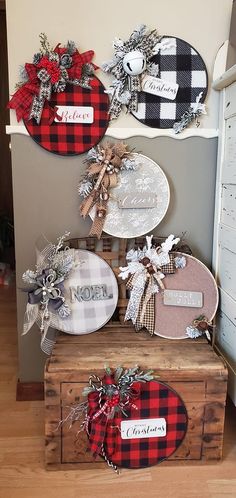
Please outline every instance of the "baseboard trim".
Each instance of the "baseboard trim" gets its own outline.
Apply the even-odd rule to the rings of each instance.
[[[18,380],[16,388],[16,401],[31,401],[44,400],[44,383],[42,382],[22,382]]]

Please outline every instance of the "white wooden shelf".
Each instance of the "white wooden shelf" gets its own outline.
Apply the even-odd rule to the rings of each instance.
[[[196,128],[192,127],[185,130],[179,134],[175,134],[172,129],[159,129],[146,127],[126,128],[117,128],[111,126],[106,131],[105,135],[116,139],[126,139],[131,137],[140,136],[148,138],[165,137],[181,140],[192,137],[213,138],[218,137],[218,129],[210,128]],[[22,123],[18,125],[6,125],[6,133],[9,135],[15,134],[19,134],[29,136],[28,132],[26,128]]]

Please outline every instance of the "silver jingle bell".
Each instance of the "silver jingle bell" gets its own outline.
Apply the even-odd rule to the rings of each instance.
[[[146,60],[145,55],[141,52],[137,50],[135,50],[126,54],[123,59],[123,68],[126,73],[132,76],[135,76],[141,74],[146,68]]]

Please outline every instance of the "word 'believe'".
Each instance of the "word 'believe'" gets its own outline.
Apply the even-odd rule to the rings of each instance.
[[[93,107],[87,106],[57,106],[57,113],[60,117],[62,119],[57,119],[57,117],[55,117],[55,122],[66,123],[93,123],[94,119],[94,112]]]

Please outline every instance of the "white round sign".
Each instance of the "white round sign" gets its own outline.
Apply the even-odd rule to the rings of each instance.
[[[116,308],[118,299],[118,286],[116,278],[108,263],[92,252],[85,250],[75,250],[75,260],[78,265],[76,269],[71,272],[69,278],[64,281],[64,285],[63,296],[71,310],[71,314],[66,318],[60,320],[60,324],[57,328],[62,331],[71,334],[77,335],[88,334],[97,330],[104,326],[112,316]]]
[[[103,229],[106,233],[119,238],[132,238],[141,236],[153,230],[163,219],[167,211],[170,198],[170,191],[168,182],[166,177],[160,166],[151,159],[141,154],[133,153],[137,166],[134,171],[130,171],[122,170],[119,174],[118,185],[114,188],[110,189],[107,213]],[[93,220],[96,213],[94,207],[89,214]]]

